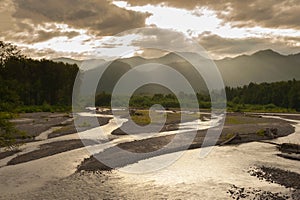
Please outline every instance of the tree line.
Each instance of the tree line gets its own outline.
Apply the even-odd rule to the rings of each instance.
[[[191,96],[182,92],[176,96],[175,94],[162,94],[158,93],[153,95],[145,94],[135,94],[130,97],[129,104],[130,107],[139,108],[149,108],[155,104],[159,104],[166,108],[179,108],[182,106],[191,108],[196,103],[198,103],[191,100]],[[111,94],[103,92],[96,95],[95,101],[95,105],[99,107],[103,106],[108,107],[112,106],[111,105]],[[209,109],[211,107],[210,98],[208,95],[204,94],[199,94],[199,93],[196,95],[199,105],[200,108],[205,108]],[[126,98],[119,97],[115,97],[114,101],[114,105],[117,106],[126,106]],[[179,101],[178,98],[180,98],[181,102]]]
[[[236,88],[226,87],[227,100],[235,104],[244,104],[261,105],[265,105],[272,104],[278,107],[297,110],[295,111],[300,111],[300,81],[295,80],[277,82],[271,83],[262,83],[258,84],[254,83],[249,83],[251,84],[245,86]]]
[[[73,65],[61,63],[57,63],[52,61],[43,59],[41,60],[35,60],[21,56],[15,55],[8,58],[3,58],[0,60],[4,60],[0,66],[0,111],[11,111],[18,106],[47,105],[71,106],[73,85],[78,71],[79,69],[77,65]]]

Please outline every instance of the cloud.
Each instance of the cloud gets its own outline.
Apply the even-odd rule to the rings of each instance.
[[[136,56],[140,56],[146,58],[155,58],[163,56],[169,53],[169,52],[161,50],[155,49],[142,49],[139,51],[135,52],[134,56],[135,55]]]
[[[30,20],[33,24],[54,23],[65,23],[72,27],[82,29],[86,29],[95,34],[100,35],[113,35],[125,30],[145,26],[145,20],[149,14],[141,13],[133,11],[129,11],[118,7],[105,0],[92,0],[88,1],[80,0],[42,0],[44,1],[36,0],[14,0],[16,12],[12,16],[21,21],[25,19]]]
[[[268,49],[272,49],[280,53],[284,54],[288,54],[299,53],[300,43],[300,37],[275,37],[256,38],[252,37],[246,38],[224,38],[220,36],[208,33],[199,35],[197,39],[202,46],[208,51],[213,58],[220,58],[228,56],[230,57],[235,56],[241,54],[250,54],[255,52],[259,50]]]
[[[116,6],[107,0],[92,0],[88,1],[78,0],[12,0],[0,0],[0,39],[21,44],[31,44],[39,42],[43,42],[56,37],[64,36],[68,38],[71,38],[83,33],[82,30],[84,30],[86,35],[91,35],[102,36],[113,35],[126,30],[145,26],[145,19],[150,15],[147,13],[143,13],[127,10]]]
[[[141,36],[141,37],[135,40],[131,43],[133,46],[145,48],[154,48],[162,50],[172,49],[174,51],[182,51],[180,52],[186,51],[184,52],[196,51],[197,48],[198,47],[189,43],[189,39],[182,33],[168,29],[146,28],[148,29],[136,30],[135,33],[137,34]]]
[[[40,58],[50,59],[62,57],[66,57],[75,58],[79,60],[84,59],[85,59],[89,56],[88,52],[79,52],[81,53],[73,52],[66,52],[54,50],[50,48],[36,49],[29,46],[19,46],[18,48],[23,52],[25,56],[27,56],[31,58],[42,59]]]
[[[141,27],[145,27],[145,20],[151,15],[148,13],[143,13],[119,7],[112,3],[112,0],[91,0],[87,1],[81,0],[0,0],[0,39],[19,44],[25,44],[33,46],[37,43],[41,44],[39,49],[45,47],[44,51],[35,50],[28,48],[26,49],[31,56],[35,53],[40,56],[45,55],[59,55],[55,51],[62,51],[62,49],[57,49],[55,45],[48,44],[56,41],[62,45],[67,45],[66,51],[70,50],[69,55],[81,56],[71,52],[77,49],[82,53],[88,50],[81,48],[86,46],[93,47],[99,47],[98,40],[128,30]],[[214,0],[190,0],[186,1],[178,0],[126,0],[132,5],[145,5],[149,4],[167,6],[181,8],[191,11],[196,16],[201,15],[202,10],[199,8],[208,8],[215,11],[217,16],[225,23],[229,23],[233,27],[254,27],[256,26],[274,28],[290,28],[296,31],[300,29],[299,18],[300,20],[300,6],[297,0],[285,0],[281,1],[273,0],[230,0],[226,1]],[[202,45],[215,57],[230,56],[234,56],[241,53],[250,53],[262,49],[271,48],[282,53],[293,53],[299,51],[299,37],[270,36],[257,29],[261,33],[257,37],[237,38],[228,38],[217,35],[222,33],[205,33],[200,35],[196,40]],[[148,29],[140,33],[141,38],[134,40],[130,45],[135,47],[144,46],[156,46],[160,47],[167,46],[177,49],[181,49],[186,42],[185,37],[179,33],[169,30],[160,31]],[[103,43],[101,48],[107,48],[114,49],[128,44],[120,43]],[[141,55],[157,56],[160,53],[152,50],[144,50]],[[182,51],[194,51],[194,49],[182,49]],[[70,44],[70,42],[76,43],[73,48]],[[50,40],[55,37],[57,40]],[[63,51],[63,56],[67,53]]]
[[[137,6],[142,6],[150,4],[153,5],[160,5],[172,7],[189,9],[190,10],[194,9],[197,5],[206,3],[204,2],[206,1],[198,0],[191,0],[187,1],[177,0],[150,0],[152,1],[146,0],[126,0],[130,5]]]
[[[62,37],[60,36],[66,37],[69,39],[79,35],[81,33],[74,31],[66,31],[54,30],[50,31],[40,30],[36,30],[28,31],[28,29],[24,29],[24,31],[22,32],[18,32],[12,31],[10,30],[5,32],[6,34],[5,38],[2,39],[16,42],[21,43],[25,42],[27,44],[32,44],[40,42],[43,42],[56,37]]]
[[[183,34],[172,30],[147,28],[145,29],[138,29],[133,31],[125,32],[125,35],[134,34],[138,35],[140,37],[132,38],[128,37],[128,42],[129,46],[134,46],[141,51],[136,51],[135,55],[139,55],[145,57],[158,57],[164,55],[167,50],[172,49],[173,51],[186,52],[197,52],[205,56],[207,52],[212,58],[217,59],[225,57],[234,57],[241,54],[250,54],[260,50],[271,49],[283,54],[288,54],[299,53],[300,49],[300,37],[267,36],[261,37],[230,38],[223,37],[209,32],[205,32],[193,38],[195,43],[193,43]],[[119,43],[113,39],[116,45],[114,47],[114,43],[107,43],[108,47],[111,48],[117,47]]]
[[[150,1],[142,0],[126,0],[131,5],[137,5],[141,6],[149,4],[158,5],[162,5],[186,9],[191,10],[196,10],[200,7],[207,7],[216,11],[218,17],[226,22],[230,22],[233,26],[240,27],[250,27],[259,26],[271,28],[285,28],[300,29],[299,18],[300,20],[300,5],[298,0],[285,0],[281,1],[273,0],[230,0],[226,1],[214,0],[191,0],[187,1],[177,0],[154,0]],[[200,13],[195,12],[198,16]]]

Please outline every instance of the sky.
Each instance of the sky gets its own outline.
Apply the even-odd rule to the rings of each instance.
[[[48,58],[67,57],[76,59],[99,58],[108,59],[121,53],[127,52],[123,57],[129,57],[135,55],[146,57],[158,57],[163,53],[158,50],[141,48],[141,44],[153,43],[178,46],[187,41],[183,38],[190,38],[203,47],[212,58],[219,59],[226,57],[233,57],[243,54],[250,54],[260,50],[271,49],[285,55],[299,53],[300,49],[300,0],[197,0],[130,0],[124,1],[96,0],[0,0],[0,40],[15,44],[27,55],[34,58]],[[151,27],[162,29],[154,33],[144,28]],[[134,30],[139,29],[138,35]]]

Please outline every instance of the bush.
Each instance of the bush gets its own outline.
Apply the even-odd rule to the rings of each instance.
[[[16,129],[15,128],[11,122],[9,122],[9,120],[11,116],[10,114],[1,114],[0,117],[0,147],[6,147],[13,148],[17,146],[16,139],[17,138],[26,138],[26,134]]]
[[[262,136],[263,137],[264,136],[266,131],[263,129],[258,130],[256,133],[258,136]]]

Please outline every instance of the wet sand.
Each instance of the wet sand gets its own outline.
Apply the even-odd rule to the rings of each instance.
[[[86,170],[86,171],[109,170],[126,166],[126,165],[135,163],[141,160],[169,153],[181,151],[187,149],[193,149],[202,147],[207,131],[205,130],[199,130],[191,145],[187,146],[185,141],[189,139],[189,135],[193,133],[189,131],[177,134],[178,140],[172,147],[163,151],[155,152],[167,145],[174,139],[175,134],[172,134],[164,136],[158,136],[153,138],[143,139],[127,142],[122,142],[104,150],[104,151],[89,158],[84,160],[78,168],[78,171]],[[228,123],[224,128],[221,135],[216,144],[218,145],[224,142],[231,133],[238,133],[238,137],[232,140],[225,145],[239,144],[247,142],[263,140],[274,139],[274,137],[263,135],[258,135],[257,130],[264,130],[268,128],[277,128],[277,134],[275,137],[280,137],[288,135],[294,132],[294,128],[288,123],[278,119],[264,119],[249,117],[248,118],[241,115],[240,119],[242,122],[246,120],[250,124],[232,124]],[[23,154],[17,156],[8,162],[9,165],[25,162],[38,159],[71,150],[84,147],[84,145],[92,145],[99,144],[98,142],[90,140],[89,143],[87,139],[82,141],[77,139],[78,140],[64,140],[43,144],[36,150]],[[133,158],[129,158],[121,153],[123,150],[135,153],[144,153]],[[105,117],[98,117],[98,121],[102,126],[108,123],[111,118]],[[109,168],[104,164],[98,161],[97,157],[108,161],[112,164]],[[53,132],[47,137],[52,139],[51,134],[57,134],[56,137],[58,137],[69,134]],[[261,123],[257,124],[257,120],[261,121]],[[73,122],[68,124],[74,126]],[[178,126],[178,124],[173,124],[174,126]]]
[[[175,138],[175,134],[139,140],[131,142],[125,142],[109,148],[98,154],[93,155],[89,158],[84,160],[78,168],[78,171],[84,170],[87,171],[110,170],[113,168],[119,168],[146,159],[169,153],[176,152],[188,149],[192,149],[204,147],[203,142],[207,133],[207,130],[198,131],[191,144],[187,146],[189,138],[194,136],[192,132],[186,132],[177,134],[178,139],[176,141],[171,147],[162,151],[158,151],[170,143]],[[239,144],[249,142],[257,141],[274,139],[274,138],[286,136],[294,132],[294,127],[287,122],[277,119],[261,119],[262,123],[244,124],[228,124],[223,128],[222,133],[216,144],[219,145],[229,138],[226,138],[233,133],[238,133],[238,137],[225,144],[228,145]],[[277,130],[277,134],[272,136],[258,134],[258,131],[263,130],[270,129],[272,128]],[[140,154],[129,158],[124,150],[130,152]],[[111,164],[108,166],[100,161],[101,160]],[[257,122],[258,118],[254,120]]]
[[[69,151],[76,149],[78,149],[84,147],[83,142],[87,143],[91,143],[89,144],[92,145],[97,144],[93,141],[83,141],[79,139],[75,140],[70,140],[58,141],[50,143],[48,143],[40,145],[40,146],[38,150],[31,151],[27,153],[23,154],[20,155],[10,160],[7,164],[8,165],[14,165],[35,160],[46,157],[50,156],[64,152]]]
[[[52,127],[58,126],[62,126],[64,121],[65,121],[71,118],[71,116],[67,113],[58,113],[44,112],[41,112],[37,113],[21,113],[18,118],[9,121],[16,125],[14,126],[18,129],[25,132],[29,138],[25,141],[31,141],[35,139],[33,138],[39,135],[43,132],[48,130]]]

